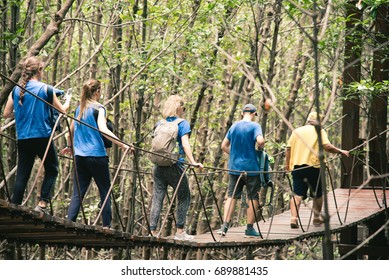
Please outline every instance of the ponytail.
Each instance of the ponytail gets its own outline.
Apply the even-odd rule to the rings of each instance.
[[[78,116],[78,120],[80,120],[87,106],[87,103],[92,100],[92,98],[96,91],[100,89],[101,87],[101,82],[97,80],[93,79],[89,79],[83,86],[81,96],[80,107],[80,111]]]

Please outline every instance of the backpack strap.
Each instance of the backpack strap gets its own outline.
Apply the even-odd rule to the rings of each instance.
[[[52,86],[48,85],[46,85],[46,91],[48,98],[48,102],[51,104],[53,104],[53,95],[54,91]]]
[[[104,109],[105,115],[106,117],[106,108],[104,106],[100,105],[96,108],[97,107],[93,107],[93,115],[97,125],[98,123],[98,121],[99,109],[102,108]]]
[[[161,119],[163,120],[158,121],[155,125],[153,129],[154,132],[156,128],[160,125],[167,122],[167,120],[165,119]],[[176,124],[178,125],[183,121],[185,120],[181,118],[178,118],[173,121],[171,122]]]
[[[173,123],[176,123],[178,125],[183,121],[185,120],[181,118],[178,118],[174,120]]]
[[[257,152],[259,164],[259,168],[261,172],[260,175],[260,180],[262,185],[264,186],[266,185],[265,174],[264,175],[265,163],[267,154],[263,151],[258,150]]]

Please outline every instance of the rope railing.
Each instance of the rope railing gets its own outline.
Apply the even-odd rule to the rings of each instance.
[[[208,183],[209,190],[217,207],[218,214],[221,221],[223,222],[221,212],[218,206],[217,199],[213,187],[213,183],[210,182],[209,175],[219,172],[232,172],[239,173],[240,175],[234,189],[233,198],[238,183],[242,176],[261,174],[279,174],[287,177],[290,188],[292,184],[288,175],[291,171],[280,170],[262,171],[246,171],[232,170],[227,168],[204,166],[205,173],[196,173],[193,164],[176,161],[186,167],[175,189],[173,196],[170,200],[169,206],[161,227],[157,235],[158,238],[161,233],[162,229],[166,222],[167,217],[170,213],[173,204],[176,197],[177,191],[184,176],[189,169],[189,174],[194,176],[196,184],[200,197],[203,209],[213,240],[217,241],[213,234],[211,226],[206,209],[204,197],[201,191],[203,183],[201,183],[197,176],[204,176]],[[79,122],[81,124],[98,131],[105,136],[105,133],[94,127],[77,119],[69,114],[61,113],[53,128],[53,132],[50,138],[46,151],[31,189],[22,205],[25,205],[36,185],[37,180],[41,171],[49,146],[54,138],[56,139],[66,134],[66,131],[54,137],[55,128],[62,117],[65,119],[68,124],[68,132],[70,125],[69,127],[68,119]],[[125,171],[136,172],[141,187],[140,173],[149,175],[152,173],[141,171],[137,165],[136,170],[127,169],[122,167],[125,158],[128,153],[127,149],[123,154],[120,164],[116,169],[115,177],[112,183],[99,212],[93,224],[94,226],[99,218],[113,189],[113,185],[120,171]],[[152,154],[167,158],[169,157],[129,144],[119,138],[118,141],[137,150],[146,154]],[[49,106],[56,110],[54,106],[28,90],[4,76],[0,72],[0,75],[10,81]],[[350,150],[350,152],[354,151],[367,144],[376,138],[389,131],[389,127],[388,129],[371,138],[366,140],[361,144]],[[4,173],[2,161],[1,164],[4,180],[0,184],[0,189],[4,187],[8,199],[10,200],[10,196],[6,182],[8,178]],[[0,136],[8,138],[9,140],[16,141],[16,140],[2,133],[5,130],[13,125],[15,121],[11,121],[1,128]],[[388,177],[388,174],[378,176],[371,176],[361,185],[356,189],[358,190],[362,189],[373,178],[381,178]],[[142,207],[149,231],[150,232],[145,203],[142,190],[141,189],[142,201]],[[272,211],[269,230],[267,234],[267,238],[269,236],[271,227],[274,217],[276,211]],[[334,198],[336,206],[336,212],[342,225],[336,200],[334,193]],[[255,216],[256,224],[261,237],[263,237],[259,227],[257,215]],[[81,210],[85,223],[87,222],[81,200]],[[331,159],[327,160],[327,162],[340,158],[339,154]],[[118,211],[117,211],[123,231],[124,231],[124,227]],[[352,197],[350,193],[346,203],[350,203]],[[334,191],[332,177],[329,175],[332,188]],[[300,217],[298,217],[302,231],[304,232]],[[344,221],[345,223],[347,216],[347,209],[346,211]],[[353,164],[351,173],[357,164]],[[276,201],[278,201],[279,192],[276,195]],[[292,188],[289,194],[293,194]],[[309,168],[307,167],[302,167],[298,169]],[[328,174],[330,173],[327,165]],[[229,208],[224,210],[228,212]],[[15,167],[12,171],[16,171]],[[378,198],[376,198],[378,203],[379,203]],[[385,207],[387,207],[385,200]],[[76,173],[76,178],[78,177]],[[281,155],[282,153],[277,154]]]
[[[241,172],[241,174],[255,173],[258,174],[262,173],[285,174],[285,175],[291,171],[277,171],[273,170],[271,171]],[[203,169],[213,170],[216,172],[237,172],[236,170],[232,170],[225,168],[206,167]],[[198,187],[199,191],[200,189],[200,184],[197,178],[198,174],[194,171],[192,165],[187,163],[181,163],[187,165],[188,165],[187,170],[191,167],[191,170],[193,170],[193,175],[196,177],[196,183]],[[214,198],[215,202],[217,202],[217,200],[214,194],[212,183],[211,185],[209,181],[209,185]],[[122,168],[121,167],[122,164],[120,164],[117,169],[117,173],[115,175],[115,179],[119,170],[127,170]],[[104,203],[94,223],[95,225],[97,220],[101,214],[102,209],[104,208]],[[210,174],[208,173],[203,173],[205,174],[200,174],[205,176],[209,179],[208,175]],[[146,153],[150,151],[142,149],[138,149]],[[331,159],[327,161],[335,160],[338,156]],[[221,215],[220,210],[218,207],[218,211],[220,217]],[[204,198],[201,194],[202,204]],[[291,185],[291,183],[289,178],[288,176],[289,185]],[[205,207],[203,204],[203,209],[205,212]],[[139,147],[132,146],[136,149]],[[129,171],[136,172],[135,170],[131,170]],[[122,160],[123,160],[126,153],[123,156]],[[256,222],[258,222],[257,216],[256,218]],[[273,218],[274,213],[273,211],[272,220]],[[160,236],[158,235],[162,232],[159,232],[157,236]],[[302,231],[304,232],[304,230],[302,227]],[[210,229],[210,232],[212,232],[212,229]],[[301,169],[302,169],[306,167],[302,167]],[[330,180],[332,183],[332,178]],[[112,189],[112,185],[111,188],[110,193]],[[107,198],[109,196],[106,196],[106,200]],[[301,219],[300,221],[300,226],[301,224]],[[270,234],[268,233],[267,237]],[[212,233],[213,238],[215,239],[213,235]],[[167,213],[169,214],[169,210]],[[337,213],[339,215],[338,210]],[[360,186],[358,189],[361,188]],[[351,199],[347,200],[350,201]],[[144,216],[147,217],[147,215]],[[368,142],[367,140],[366,143]],[[262,238],[262,233],[261,236]]]

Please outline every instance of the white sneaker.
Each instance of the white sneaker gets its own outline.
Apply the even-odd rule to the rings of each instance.
[[[177,240],[184,240],[182,241],[193,240],[194,238],[194,236],[193,235],[189,235],[184,231],[181,233],[176,233],[174,239]]]
[[[34,211],[36,211],[40,213],[47,214],[45,215],[50,215],[50,214],[49,210],[45,207],[44,208],[38,205],[34,208]]]

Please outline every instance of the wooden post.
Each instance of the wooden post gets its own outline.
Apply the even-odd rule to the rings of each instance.
[[[368,227],[369,232],[369,236],[374,233],[381,227],[385,224],[387,218],[389,218],[384,213],[381,214],[371,219],[366,222],[366,226]],[[383,230],[375,236],[369,243],[369,246],[374,246],[382,248],[389,248],[389,241],[386,236],[385,234],[385,230]],[[388,254],[380,256],[380,255],[377,249],[373,254],[369,254],[369,260],[385,259],[389,259],[389,258]]]
[[[346,24],[345,53],[345,57],[343,77],[342,81],[344,88],[353,82],[359,82],[361,75],[361,61],[360,61],[362,49],[362,27],[359,21],[362,20],[362,11],[357,9],[355,5],[356,1],[355,0],[347,2],[347,11],[346,18],[348,18]],[[345,116],[342,121],[342,149],[349,150],[359,145],[359,110],[360,100],[358,96],[351,98],[349,97],[343,101],[343,109],[342,114]],[[352,185],[359,185],[362,181],[362,177],[358,175],[363,174],[361,170],[353,170],[353,155],[348,158],[343,156],[342,159],[343,163],[341,168],[342,188],[346,188]]]
[[[370,110],[371,118],[370,133],[369,138],[377,137],[369,143],[370,159],[369,163],[371,167],[371,174],[375,175],[387,173],[388,169],[387,151],[386,140],[386,135],[388,111],[388,92],[379,92],[378,94],[374,94],[371,104]],[[377,46],[373,56],[373,65],[372,70],[373,74],[372,78],[374,82],[382,82],[389,79],[389,60],[387,57],[389,53],[388,46],[384,46],[389,39],[389,4],[380,4],[377,9],[377,16],[375,22],[375,41]],[[385,178],[381,179],[372,180],[371,184],[374,186],[384,187],[387,183]]]
[[[357,232],[357,226],[353,226],[353,227],[342,230],[340,234],[340,243],[343,244],[347,244],[356,245],[358,240]],[[357,259],[357,255],[352,255],[346,258],[348,260],[353,260]],[[345,254],[342,252],[340,252],[340,256],[342,256]]]

